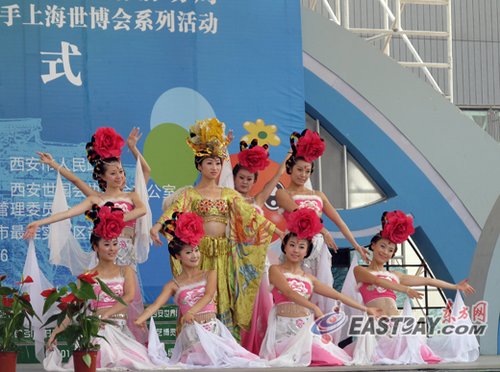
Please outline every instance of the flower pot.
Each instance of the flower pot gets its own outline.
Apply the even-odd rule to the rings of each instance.
[[[97,351],[79,351],[77,350],[73,352],[73,360],[74,368],[75,372],[96,372]],[[86,354],[90,356],[90,367],[85,362]]]
[[[16,368],[17,352],[0,352],[0,366],[2,367],[2,371],[7,372],[15,372]]]

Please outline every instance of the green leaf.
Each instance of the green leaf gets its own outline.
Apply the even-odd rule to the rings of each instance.
[[[12,288],[6,287],[0,287],[0,295],[2,296],[9,295],[13,294],[17,292],[17,290]]]
[[[84,300],[95,299],[97,298],[94,292],[92,285],[86,282],[79,282],[81,283],[80,287],[78,291],[77,297]]]
[[[85,354],[82,357],[83,362],[87,365],[88,368],[90,368],[92,360],[91,361],[91,357],[89,353]]]
[[[43,314],[45,314],[57,300],[59,297],[65,295],[56,291],[48,296],[45,300],[44,306],[43,309]],[[59,292],[63,292],[62,290]]]
[[[76,294],[78,291],[77,285],[73,282],[70,282],[68,285],[71,290],[72,293],[76,295]]]
[[[128,306],[123,300],[120,296],[119,298],[115,293],[114,294],[111,290],[101,279],[97,278],[95,278],[98,282],[101,287],[102,290],[108,295],[125,306]]]

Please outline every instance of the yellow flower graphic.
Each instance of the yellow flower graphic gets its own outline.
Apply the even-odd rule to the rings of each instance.
[[[241,137],[241,141],[245,141],[249,144],[253,139],[257,139],[260,146],[267,144],[271,146],[278,146],[281,141],[278,135],[276,135],[277,127],[276,125],[265,125],[265,123],[262,119],[258,119],[254,122],[256,123],[248,121],[243,123],[243,127],[250,133]]]

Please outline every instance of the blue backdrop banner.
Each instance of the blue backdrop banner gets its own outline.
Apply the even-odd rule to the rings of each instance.
[[[287,0],[97,0],[92,2],[72,0],[0,0],[0,165],[0,273],[7,273],[9,282],[18,281],[22,273],[28,245],[21,237],[28,223],[50,215],[55,186],[56,172],[39,162],[36,151],[48,152],[61,164],[97,188],[91,177],[92,169],[86,159],[85,145],[99,126],[112,126],[125,138],[133,127],[140,127],[143,136],[139,144],[152,168],[152,179],[148,185],[154,220],[161,214],[161,200],[180,187],[194,182],[197,174],[193,164],[193,154],[185,143],[189,127],[197,120],[218,116],[235,135],[229,152],[236,153],[240,139],[258,138],[269,145],[272,163],[281,163],[288,148],[288,134],[304,127],[304,92],[299,2]],[[167,250],[164,246],[151,249],[148,261],[139,267],[146,302],[151,302],[171,275]],[[46,226],[39,230],[35,240],[38,259],[43,272],[54,285],[65,284],[71,276],[67,268],[50,265],[47,243],[48,230]],[[72,221],[73,233],[85,251],[90,249],[89,236],[91,224],[81,216]],[[73,184],[63,181],[69,206],[82,202],[84,196]],[[133,187],[135,162],[126,149],[122,159],[128,178],[128,188]]]

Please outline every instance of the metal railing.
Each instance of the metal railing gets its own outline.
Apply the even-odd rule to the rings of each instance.
[[[453,62],[452,39],[452,23],[451,0],[365,0],[374,6],[378,5],[382,13],[382,18],[380,22],[380,27],[369,27],[363,24],[357,25],[351,25],[351,6],[352,0],[302,0],[302,5],[323,15],[332,21],[357,34],[364,37],[367,42],[373,42],[383,39],[382,48],[383,53],[397,60],[391,49],[391,39],[400,37],[415,61],[398,61],[403,67],[420,69],[428,82],[432,85],[434,89],[445,96],[453,103]],[[447,17],[443,31],[421,30],[406,30],[402,24],[402,17],[406,5],[425,6],[436,6],[445,7]],[[423,37],[431,39],[446,39],[446,48],[447,62],[441,62],[436,60],[424,61],[411,39],[413,37]],[[447,80],[440,85],[429,69],[447,69]],[[360,22],[368,23],[368,17],[361,18]]]

